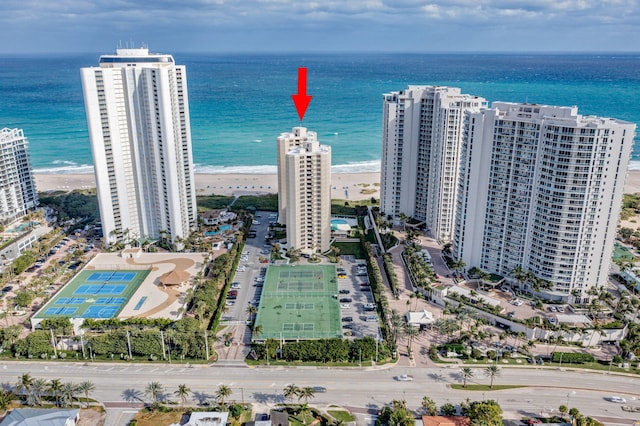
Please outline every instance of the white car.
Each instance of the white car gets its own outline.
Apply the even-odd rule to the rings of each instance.
[[[239,289],[241,288],[241,284],[237,282],[235,282],[231,284],[231,289]]]
[[[241,265],[237,267],[236,271],[239,272],[243,272],[245,271],[245,267]]]
[[[611,402],[618,403],[626,403],[626,399],[618,396],[611,396],[607,399]]]
[[[340,305],[341,309],[349,309],[350,307],[350,305],[348,304],[342,304]]]
[[[520,300],[516,300],[513,304],[516,306],[519,306],[523,305],[524,302]]]
[[[398,381],[413,381],[413,377],[409,375],[403,374],[401,375],[395,376],[394,379]]]
[[[252,224],[255,225],[259,225],[262,223],[256,220],[254,220]]]

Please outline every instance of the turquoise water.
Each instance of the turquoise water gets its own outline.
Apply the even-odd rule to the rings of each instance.
[[[526,102],[557,105],[578,105],[580,113],[612,117],[640,123],[640,55],[437,54],[243,55],[206,55],[182,54],[173,52],[176,62],[187,66],[194,162],[200,172],[274,172],[276,163],[275,140],[279,134],[300,124],[290,97],[297,89],[297,67],[308,67],[308,92],[313,98],[302,124],[317,132],[321,141],[332,146],[334,171],[357,171],[378,170],[381,152],[382,93],[401,90],[409,84],[434,84],[458,86],[465,92],[485,97],[490,101]],[[36,170],[54,172],[85,172],[93,170],[80,79],[80,67],[97,65],[100,52],[70,56],[0,57],[0,127],[22,127],[29,139],[33,166]],[[635,145],[633,158],[640,161],[640,144]],[[153,50],[162,51],[162,46],[152,46]]]
[[[8,232],[15,233],[19,233],[25,231],[28,227],[33,226],[37,226],[41,223],[34,221],[33,222],[29,222],[23,223],[9,230],[8,231]]]
[[[224,225],[220,226],[218,231],[207,231],[203,234],[206,236],[210,236],[217,235],[223,232],[231,229],[231,226],[229,225]]]

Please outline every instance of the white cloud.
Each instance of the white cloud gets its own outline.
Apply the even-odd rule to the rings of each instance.
[[[315,40],[319,32],[332,35],[345,42],[338,47],[357,49],[364,47],[370,50],[387,46],[402,46],[407,43],[433,39],[436,34],[444,32],[460,34],[460,40],[453,48],[468,50],[474,43],[503,41],[505,36],[516,39],[518,34],[527,34],[534,44],[538,34],[555,34],[554,39],[572,38],[579,34],[591,37],[605,46],[610,35],[609,46],[624,41],[628,49],[638,49],[640,20],[638,0],[312,0],[307,2],[299,0],[80,0],[1,0],[2,4],[0,18],[0,37],[27,45],[41,45],[55,43],[57,38],[72,40],[82,43],[106,37],[125,38],[141,35],[166,40],[173,33],[175,38],[197,44],[199,35],[211,40],[225,39],[230,49],[234,44],[251,43],[244,48],[260,48],[260,42],[277,50],[276,39],[285,50],[293,36],[300,39],[295,41],[301,43],[307,35]]]

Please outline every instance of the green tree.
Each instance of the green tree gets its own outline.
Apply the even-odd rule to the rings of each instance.
[[[293,400],[293,398],[298,396],[300,392],[300,388],[299,388],[294,384],[288,384],[283,390],[283,394],[286,400]]]
[[[438,411],[436,403],[431,398],[427,396],[423,396],[422,401],[422,407],[425,413],[431,416],[433,416],[437,415]]]
[[[19,378],[16,387],[16,392],[25,396],[25,400],[31,389],[34,379],[29,373],[23,373]]]
[[[0,410],[6,410],[9,405],[16,399],[16,395],[12,392],[8,390],[4,389],[0,389]]]
[[[230,387],[226,385],[222,384],[221,383],[215,393],[216,399],[221,406],[224,406],[225,402],[225,399],[231,395],[232,391]]]
[[[79,391],[78,386],[70,382],[65,382],[67,383],[62,384],[60,391],[60,398],[62,406],[69,407],[73,406],[73,402],[74,398]]]
[[[460,374],[463,379],[463,387],[466,387],[467,383],[467,380],[473,377],[474,373],[472,369],[468,367],[464,367],[460,370]]]
[[[55,402],[56,406],[60,406],[60,398],[63,385],[60,379],[51,379],[51,380],[48,385],[47,389],[55,399]]]
[[[298,395],[298,399],[303,399],[305,400],[305,404],[308,404],[308,400],[309,398],[313,398],[315,396],[315,392],[313,388],[311,387],[303,387],[299,389]]]
[[[190,394],[191,390],[192,389],[188,388],[186,384],[180,384],[177,389],[174,393],[178,398],[179,396],[182,406],[186,401],[186,400]]]
[[[456,414],[457,413],[457,409],[456,408],[453,404],[449,403],[444,403],[440,408],[440,414],[444,416],[452,416]]]
[[[498,365],[493,364],[485,368],[485,375],[490,378],[490,388],[493,388],[493,384],[495,377],[499,376],[500,374],[500,368],[496,366]]]
[[[383,407],[377,419],[375,425],[380,426],[386,425],[393,426],[414,426],[415,420],[413,415],[410,410],[407,409],[405,401],[393,400],[391,406]]]
[[[154,381],[148,384],[145,390],[146,394],[151,397],[153,404],[157,403],[164,390],[164,388],[160,382]]]
[[[468,404],[461,404],[463,414],[470,418],[470,426],[502,426],[502,409],[495,400],[488,400],[486,401],[475,401]]]
[[[88,401],[90,393],[96,389],[94,388],[96,388],[94,383],[90,381],[82,381],[78,386],[78,391],[85,394],[85,402],[88,406],[89,405]]]
[[[41,405],[42,401],[42,397],[47,390],[48,386],[46,379],[36,378],[38,379],[34,379],[31,385],[29,393],[27,397],[27,405]]]

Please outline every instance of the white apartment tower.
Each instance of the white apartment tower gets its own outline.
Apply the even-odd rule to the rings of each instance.
[[[38,204],[38,198],[32,173],[28,151],[28,142],[21,129],[16,129],[3,128],[0,132],[0,223],[8,223],[26,214],[29,209],[35,208]]]
[[[162,233],[172,240],[185,237],[197,224],[195,191],[186,74],[185,66],[175,64],[172,55],[151,53],[145,48],[133,49],[117,49],[116,55],[102,55],[98,67],[81,68],[81,72],[88,125],[92,149],[104,239],[108,243],[121,238],[160,237]]]
[[[292,133],[283,133],[278,138],[278,170],[279,180],[283,182],[279,188],[280,207],[284,207],[288,247],[299,249],[304,252],[327,252],[330,248],[331,229],[330,225],[331,209],[331,147],[320,144],[315,133],[310,131],[303,127],[292,128]],[[282,217],[278,220],[283,223]],[[284,158],[280,157],[283,152]],[[285,147],[289,149],[284,152]]]
[[[442,243],[452,239],[455,213],[458,169],[462,134],[465,112],[470,111],[476,112],[487,107],[486,99],[461,93],[459,88],[438,86],[410,86],[403,91],[384,94],[381,179],[381,211],[397,222],[401,214],[425,222],[428,232]]]
[[[453,252],[454,258],[463,260],[468,267],[476,266],[487,272],[513,277],[515,268],[519,268],[553,284],[553,288],[544,290],[547,297],[566,300],[572,295],[579,300],[588,298],[584,295],[591,287],[604,285],[607,280],[623,193],[623,188],[632,147],[635,128],[634,124],[613,119],[579,115],[576,107],[564,107],[495,102],[490,109],[469,113],[462,151]]]

